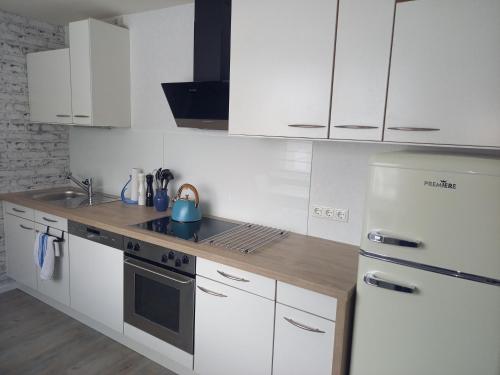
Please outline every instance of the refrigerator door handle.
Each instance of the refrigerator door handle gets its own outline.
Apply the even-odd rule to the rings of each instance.
[[[421,246],[421,242],[419,241],[401,238],[398,238],[392,235],[384,233],[380,231],[376,230],[377,231],[372,231],[368,233],[368,239],[373,242],[398,246],[416,248]]]
[[[417,288],[415,286],[406,284],[398,283],[393,282],[382,278],[378,276],[376,272],[369,272],[364,275],[364,282],[368,285],[404,293],[412,294],[417,292]]]

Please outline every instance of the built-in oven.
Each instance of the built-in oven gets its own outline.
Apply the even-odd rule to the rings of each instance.
[[[196,257],[137,240],[125,238],[124,245],[126,255],[124,261],[124,321],[131,325],[193,355],[194,337],[195,272],[195,265]]]

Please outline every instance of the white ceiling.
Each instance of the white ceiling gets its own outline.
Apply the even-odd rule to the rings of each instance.
[[[99,19],[112,17],[120,15],[159,9],[180,4],[191,3],[195,0],[0,0],[0,10],[55,24],[63,25],[69,22],[90,17]]]

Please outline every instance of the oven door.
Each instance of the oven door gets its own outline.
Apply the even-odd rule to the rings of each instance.
[[[180,274],[172,271],[143,262],[133,258],[126,258],[124,262],[124,321],[193,355],[194,307],[195,279]]]

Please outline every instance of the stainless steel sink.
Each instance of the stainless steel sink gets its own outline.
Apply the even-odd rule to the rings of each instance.
[[[87,192],[77,189],[68,188],[67,190],[48,191],[37,193],[36,192],[30,193],[31,198],[37,200],[51,203],[58,206],[62,206],[68,208],[74,208],[92,206],[115,201],[119,199],[118,197],[101,193],[94,193],[90,199],[89,198]]]
[[[82,191],[72,190],[67,190],[60,192],[46,192],[32,195],[32,199],[43,201],[57,201],[78,198],[87,197],[87,193]]]

